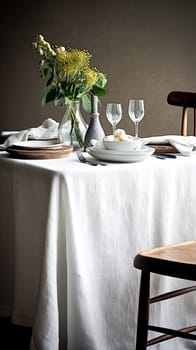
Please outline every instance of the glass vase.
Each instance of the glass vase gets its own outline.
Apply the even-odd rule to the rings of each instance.
[[[73,101],[66,105],[65,115],[64,113],[64,115],[61,122],[59,123],[58,134],[59,142],[68,145],[72,145],[74,149],[83,148],[84,144],[84,140],[86,132],[88,126],[83,117],[80,110],[80,101]]]

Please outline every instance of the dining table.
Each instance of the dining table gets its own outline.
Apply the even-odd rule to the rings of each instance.
[[[19,159],[10,155],[5,151],[1,151],[0,157],[0,317],[10,316],[14,324],[32,327],[30,350],[134,350],[135,345],[140,272],[134,268],[133,261],[136,254],[140,251],[163,245],[196,239],[196,155],[184,156],[178,153],[176,158],[159,159],[153,154],[144,160],[136,162],[120,162],[108,161],[106,166],[93,166],[79,161],[75,150],[63,158],[53,159]],[[161,303],[151,309],[150,320],[165,326],[172,325],[177,328],[185,327],[196,321],[196,299],[193,292],[188,297],[184,296]],[[151,294],[166,292],[172,288],[186,286],[191,282],[154,275],[151,282]],[[196,349],[193,341],[175,339],[153,347],[160,350]]]

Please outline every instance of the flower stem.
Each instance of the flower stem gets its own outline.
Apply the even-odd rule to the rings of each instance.
[[[73,137],[73,132],[75,132],[76,138],[78,142],[80,147],[83,147],[84,145],[83,139],[81,133],[79,126],[79,124],[76,115],[76,107],[74,103],[72,103],[70,104],[71,114],[71,128],[70,132],[71,140]]]

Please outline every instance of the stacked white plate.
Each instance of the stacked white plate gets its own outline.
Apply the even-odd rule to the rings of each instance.
[[[115,162],[139,162],[144,160],[151,156],[154,152],[154,148],[147,146],[142,147],[142,148],[137,150],[121,151],[107,149],[98,145],[94,145],[96,146],[88,147],[86,151],[92,156],[98,159],[106,161]]]

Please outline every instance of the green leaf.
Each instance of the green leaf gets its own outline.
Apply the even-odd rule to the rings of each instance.
[[[92,89],[93,93],[97,96],[104,96],[106,93],[106,89],[98,86],[96,85],[94,85]]]
[[[58,95],[58,91],[57,91],[55,86],[51,84],[51,85],[46,86],[45,90],[44,88],[44,93],[42,99],[42,105],[44,106],[49,102],[54,101],[57,95]]]
[[[81,98],[82,102],[82,106],[87,113],[91,113],[91,102],[90,98],[86,95],[83,95]]]
[[[52,84],[53,78],[53,74],[51,74],[46,84],[46,86],[48,86]]]
[[[40,70],[40,74],[42,78],[46,77],[46,76],[48,73],[49,69],[47,67],[43,66],[43,68],[41,65]]]
[[[103,73],[99,73],[99,76],[97,81],[96,82],[95,86],[97,86],[101,88],[104,88],[107,82],[107,80],[104,74]]]
[[[57,95],[54,99],[54,104],[55,108],[60,102],[61,100],[61,96],[60,99]]]
[[[103,73],[99,73],[99,77],[98,80],[97,80],[95,85],[93,85],[92,90],[95,95],[100,96],[104,96],[106,93],[105,84],[106,86],[107,80],[104,74]]]

